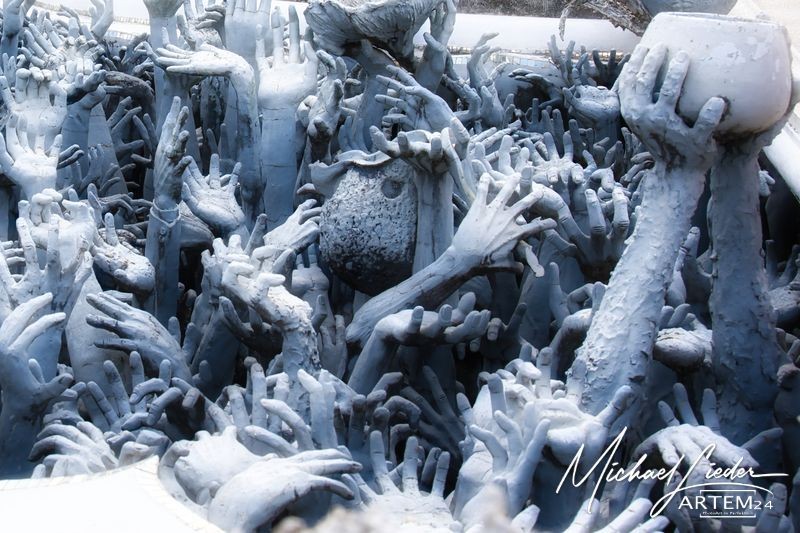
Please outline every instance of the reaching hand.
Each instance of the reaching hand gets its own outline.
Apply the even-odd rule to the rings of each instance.
[[[28,126],[24,119],[20,120],[12,119],[7,128],[5,136],[0,133],[0,165],[7,176],[22,189],[26,197],[30,199],[36,194],[46,189],[52,189],[56,188],[58,161],[61,149],[62,138],[58,134],[46,150],[45,141],[45,133],[37,126],[31,126],[32,131],[35,135],[34,146],[30,145],[28,134]]]
[[[123,288],[130,289],[139,294],[146,294],[153,290],[155,279],[155,271],[150,261],[131,245],[124,241],[119,240],[114,216],[110,213],[106,213],[104,220],[105,226],[103,231],[99,231],[95,234],[94,245],[91,250],[96,265],[102,270],[115,278]]]
[[[206,0],[196,0],[183,2],[184,14],[178,16],[178,24],[182,35],[189,45],[195,49],[204,42],[216,47],[223,47],[222,36],[224,30],[218,22],[224,20],[225,12],[225,6],[216,4],[216,0],[210,0],[206,6]]]
[[[171,44],[156,50],[158,64],[169,73],[198,76],[217,76],[230,77],[236,75],[247,76],[249,72],[252,78],[252,69],[242,57],[225,49],[205,43],[197,47],[196,51],[186,50]]]
[[[22,31],[27,12],[33,7],[35,0],[11,0],[4,5],[3,18],[3,36],[13,36],[17,35]]]
[[[689,403],[687,392],[684,386],[677,382],[673,388],[675,399],[675,406],[684,422],[680,424],[671,408],[663,401],[659,402],[659,413],[667,427],[651,435],[636,448],[633,459],[637,459],[643,455],[655,456],[649,459],[664,464],[669,468],[676,467],[684,471],[694,465],[688,481],[688,486],[705,479],[705,474],[714,468],[713,464],[725,467],[736,464],[744,468],[757,468],[758,464],[749,452],[748,447],[755,439],[741,447],[733,445],[720,433],[716,401],[716,396],[709,388],[704,391],[700,409],[704,425],[700,424]],[[704,456],[702,452],[711,444],[715,445],[710,456]]]
[[[303,102],[307,108],[307,118],[304,122],[307,128],[307,133],[311,141],[322,145],[327,149],[327,144],[334,136],[339,126],[340,118],[343,110],[344,86],[347,80],[347,66],[341,57],[334,58],[323,50],[318,50],[317,55],[319,62],[327,69],[327,73],[319,85],[318,95],[311,95]],[[328,153],[315,153],[314,157],[320,159],[332,155]]]
[[[43,414],[48,404],[55,399],[69,386],[73,378],[68,374],[59,375],[46,383],[43,377],[42,369],[30,351],[30,347],[39,337],[59,328],[63,328],[67,315],[62,312],[47,314],[46,309],[52,304],[53,298],[52,293],[46,293],[29,300],[15,308],[6,318],[0,326],[0,385],[3,391],[2,415],[35,420]]]
[[[158,368],[163,361],[169,361],[176,375],[185,380],[191,382],[191,376],[184,353],[179,342],[179,331],[169,331],[161,325],[155,317],[149,313],[131,306],[106,293],[102,293],[95,295],[89,295],[86,302],[106,316],[90,314],[85,318],[91,326],[114,333],[119,338],[108,338],[94,342],[98,347],[123,351],[127,353],[137,351],[151,368]],[[173,325],[178,326],[176,321]]]
[[[258,91],[259,108],[263,111],[290,111],[294,113],[301,102],[308,96],[316,92],[317,86],[318,57],[310,43],[301,39],[299,29],[299,20],[295,9],[292,5],[289,10],[289,49],[288,56],[284,57],[283,46],[283,38],[285,27],[278,11],[274,11],[272,17],[272,44],[273,52],[271,64],[267,56],[265,39],[261,38],[256,42],[256,58],[260,79]]]
[[[221,487],[208,507],[208,519],[225,530],[254,530],[262,525],[270,525],[286,507],[312,492],[327,491],[346,499],[353,499],[353,491],[344,484],[330,476],[358,472],[361,468],[360,464],[351,460],[343,452],[333,449],[318,451],[307,451],[288,458],[279,458],[273,455],[268,455],[254,463]]]
[[[476,198],[453,238],[452,248],[477,268],[500,269],[515,269],[521,267],[511,258],[511,253],[521,239],[555,227],[556,221],[537,219],[531,222],[520,223],[520,216],[536,204],[542,197],[541,192],[533,192],[512,204],[508,205],[515,193],[520,180],[519,176],[510,176],[492,201],[488,201],[489,188],[492,178],[484,173],[479,182]]]
[[[271,7],[271,0],[262,0],[257,4],[257,0],[231,0],[227,2],[224,20],[224,30],[227,48],[236,54],[240,55],[252,64],[255,58],[260,57],[257,51],[257,42],[269,36],[269,18]],[[283,38],[282,30],[280,35],[281,43]],[[282,50],[282,44],[275,49]]]
[[[67,93],[63,87],[53,79],[55,75],[49,70],[41,70],[35,66],[30,69],[16,69],[15,91],[13,97],[5,76],[0,77],[0,94],[12,117],[24,123],[33,125],[45,138],[45,143],[52,143],[54,138],[60,133],[64,121],[67,115]]]
[[[155,156],[154,178],[155,200],[157,206],[163,209],[170,209],[176,207],[180,201],[182,188],[182,177],[191,160],[185,157],[185,153],[189,138],[189,132],[184,130],[189,116],[189,109],[181,106],[181,99],[177,96],[173,102],[172,107],[163,126],[161,137]]]
[[[584,85],[579,85],[569,89],[564,89],[563,95],[571,116],[577,119],[583,128],[593,128],[600,133],[611,132],[616,133],[619,128],[620,108],[619,98],[615,90],[610,90],[603,87],[595,87]]]
[[[9,307],[2,312],[7,313],[38,296],[47,293],[54,295],[50,300],[52,310],[69,315],[72,310],[86,280],[91,274],[91,257],[87,251],[89,247],[88,242],[82,243],[75,255],[68,259],[62,258],[62,241],[58,223],[55,219],[49,225],[46,241],[46,263],[44,268],[40,268],[36,245],[27,221],[21,217],[16,223],[25,264],[23,275],[17,280],[12,275],[4,257],[0,258],[0,279]]]
[[[402,126],[405,131],[419,130],[436,131],[449,127],[454,116],[450,108],[443,99],[420,84],[406,71],[402,68],[390,65],[386,69],[395,76],[397,80],[380,75],[376,79],[393,91],[395,95],[376,95],[376,100],[383,103],[392,111],[384,117],[382,122],[384,127],[390,127],[396,124]]]
[[[114,20],[114,0],[92,0],[93,5],[89,9],[92,20],[92,24],[91,31],[97,40],[102,40],[110,27]]]
[[[441,344],[453,345],[468,342],[482,336],[488,327],[491,314],[488,310],[479,311],[472,309],[474,302],[474,295],[468,294],[464,295],[455,311],[448,303],[441,307],[438,312],[426,311],[419,306],[411,310],[407,310],[385,317],[376,324],[374,333],[380,337],[398,344],[409,346],[429,346]]]
[[[500,486],[505,492],[509,507],[509,514],[515,515],[522,510],[531,493],[535,471],[542,458],[542,452],[547,440],[547,435],[550,424],[546,419],[531,426],[526,425],[524,429],[498,410],[494,415],[495,421],[505,435],[505,445],[491,432],[475,425],[469,427],[470,435],[484,445],[483,453],[489,452],[492,458],[492,466],[485,479],[483,487],[466,501],[457,514],[460,521],[468,526],[480,522],[482,508],[486,505],[486,499],[492,486]]]
[[[210,162],[209,176],[203,176],[193,158],[190,162],[184,175],[185,179],[183,186],[183,199],[195,215],[202,220],[218,235],[226,236],[241,227],[245,221],[245,216],[236,199],[235,195],[238,184],[238,175],[241,165],[237,164],[232,173],[224,176],[220,176],[220,160],[218,154],[212,154]]]
[[[378,430],[370,434],[369,442],[371,464],[380,493],[372,489],[359,475],[355,476],[362,501],[366,504],[365,512],[379,513],[384,516],[388,526],[395,525],[404,528],[419,528],[426,531],[448,531],[459,527],[443,498],[444,489],[450,462],[450,454],[446,452],[441,454],[435,464],[435,475],[430,493],[421,493],[418,471],[421,465],[420,456],[421,451],[416,437],[410,437],[406,442],[401,475],[402,483],[399,489],[390,476],[387,468],[383,436]]]
[[[658,92],[658,99],[653,103],[653,95],[659,72],[666,61],[666,46],[656,46],[651,50],[638,45],[630,60],[625,66],[619,79],[619,89],[621,112],[629,127],[639,138],[648,150],[661,164],[698,171],[702,171],[710,167],[714,160],[716,149],[713,134],[721,119],[726,106],[722,98],[712,97],[700,111],[697,121],[691,128],[677,115],[676,106],[690,62],[689,56],[681,51],[670,61],[667,73]]]
[[[183,0],[143,0],[149,14],[149,19],[169,19],[174,17],[180,7],[183,3]]]

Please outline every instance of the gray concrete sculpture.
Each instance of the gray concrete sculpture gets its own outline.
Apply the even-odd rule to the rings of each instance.
[[[0,474],[5,478],[94,475],[148,459],[158,462],[158,482],[181,506],[225,531],[713,531],[730,529],[732,523],[691,510],[675,494],[696,498],[711,479],[745,483],[760,511],[736,524],[761,532],[800,530],[799,370],[800,323],[797,234],[779,218],[799,215],[797,201],[758,155],[780,129],[800,93],[791,79],[787,35],[774,23],[695,14],[658,14],[632,55],[589,51],[550,39],[548,55],[523,68],[504,63],[493,70],[492,33],[477,36],[461,79],[448,49],[458,8],[454,0],[374,1],[314,0],[304,14],[311,31],[301,36],[299,13],[272,8],[270,0],[146,0],[152,35],[124,44],[105,39],[114,14],[113,0],[95,1],[90,25],[70,8],[48,17],[24,0],[6,0],[3,13],[0,134],[0,237]],[[430,29],[416,54],[412,37],[427,20]]]

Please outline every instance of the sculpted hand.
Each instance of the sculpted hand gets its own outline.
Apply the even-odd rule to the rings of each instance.
[[[598,528],[597,520],[600,515],[600,502],[596,500],[591,500],[583,503],[579,511],[564,533],[589,533],[593,531],[600,533],[615,533],[621,531],[630,531],[638,533],[648,533],[664,530],[669,524],[669,519],[664,516],[649,518],[649,513],[654,503],[647,498],[636,498],[629,505],[604,527]],[[591,512],[587,511],[591,504]]]
[[[662,164],[681,168],[703,170],[712,165],[716,151],[716,144],[712,137],[725,109],[725,102],[719,98],[711,98],[700,111],[699,116],[693,127],[689,127],[675,111],[690,61],[687,54],[679,53],[670,61],[669,68],[659,91],[657,101],[653,103],[653,94],[658,74],[666,59],[666,47],[659,45],[650,50],[639,45],[620,75],[618,87],[620,98],[621,112],[631,130],[638,136],[648,151]]]
[[[490,453],[492,465],[484,480],[483,487],[458,510],[456,515],[463,524],[470,526],[479,522],[483,515],[482,509],[486,506],[486,500],[494,486],[500,486],[508,500],[508,512],[514,516],[522,510],[531,493],[534,474],[542,456],[542,452],[545,445],[550,424],[547,419],[533,426],[526,426],[525,431],[516,423],[498,410],[493,417],[505,436],[505,446],[495,434],[476,425],[470,425],[469,431],[473,438],[483,443],[483,450],[472,453]],[[455,498],[461,496],[457,485]]]
[[[259,4],[253,0],[232,0],[227,2],[224,20],[224,31],[227,48],[234,53],[244,57],[249,63],[259,56],[257,49],[257,42],[267,37],[269,29],[269,17],[271,6],[271,0],[261,0]],[[280,39],[284,38],[281,30]],[[282,45],[275,49],[282,50]]]
[[[48,404],[59,396],[69,386],[73,379],[71,374],[60,374],[48,382],[44,381],[42,369],[30,353],[30,347],[39,337],[62,328],[67,316],[62,312],[48,314],[47,310],[53,301],[52,293],[46,293],[29,300],[15,308],[5,319],[0,327],[0,381],[3,402],[2,409],[3,417],[17,417],[36,421],[44,412]]]
[[[474,90],[479,92],[481,99],[481,117],[486,127],[501,127],[504,120],[504,109],[497,92],[495,85],[486,69],[485,64],[491,54],[498,50],[490,47],[487,43],[499,34],[493,33],[483,34],[473,49],[467,65],[470,84]]]
[[[22,30],[27,13],[33,6],[36,0],[12,0],[4,5],[3,18],[3,34],[7,36],[11,36],[19,34]]]
[[[389,141],[377,127],[371,126],[370,131],[374,148],[394,158],[402,158],[417,168],[425,175],[441,176],[448,173],[453,176],[461,177],[461,160],[458,155],[458,151],[467,144],[468,134],[466,130],[456,118],[452,117],[451,126],[439,132],[430,132],[423,130],[416,130],[408,132],[401,131],[395,140]]]
[[[189,112],[188,108],[181,106],[181,99],[177,96],[173,101],[172,107],[166,119],[155,156],[154,179],[155,201],[160,208],[165,209],[175,208],[181,199],[182,177],[184,172],[190,163],[190,159],[185,157],[185,153],[189,138],[189,132],[183,130],[188,120]]]
[[[248,76],[252,79],[252,69],[242,57],[225,49],[216,47],[210,44],[203,43],[194,51],[189,51],[173,45],[168,45],[164,48],[156,50],[158,64],[170,73],[199,76],[221,76],[225,77],[238,76]]]
[[[334,58],[323,50],[317,50],[318,61],[327,69],[327,73],[320,83],[318,95],[312,95],[307,98],[305,103],[308,108],[308,119],[303,123],[307,125],[307,134],[313,142],[323,144],[327,147],[327,143],[333,138],[339,126],[344,95],[344,85],[347,80],[347,66],[341,57]],[[319,158],[329,154],[314,154]]]
[[[92,0],[93,6],[89,8],[90,13],[92,20],[92,24],[91,31],[97,40],[102,40],[112,24],[114,20],[114,0]]]
[[[328,277],[319,265],[316,252],[313,246],[308,248],[308,253],[309,267],[305,266],[304,262],[298,259],[295,269],[292,273],[291,280],[291,291],[294,295],[302,298],[310,304],[314,305],[317,296],[326,295],[330,287],[330,281]]]
[[[273,54],[270,62],[266,52],[266,44],[263,38],[258,40],[256,46],[256,58],[260,79],[258,91],[259,108],[263,111],[273,111],[290,110],[294,112],[302,101],[308,96],[316,92],[317,86],[318,57],[310,43],[300,38],[299,21],[293,5],[289,7],[289,53],[285,58],[283,51],[283,37],[285,29],[280,14],[276,9],[272,16],[272,40]]]
[[[182,35],[189,45],[195,49],[204,43],[221,48],[223,47],[219,26],[214,22],[221,17],[224,21],[225,6],[216,4],[216,0],[209,0],[206,6],[206,0],[183,1],[184,15],[178,15],[178,24]]]
[[[57,169],[62,140],[61,136],[57,135],[47,150],[45,144],[45,134],[37,127],[30,127],[35,134],[35,141],[33,147],[29,144],[28,127],[25,121],[13,118],[7,127],[5,137],[0,133],[0,165],[8,178],[21,188],[26,198],[32,198],[34,194],[41,192],[46,189],[55,189],[57,179]]]
[[[383,76],[377,76],[377,80],[393,91],[392,95],[376,95],[375,99],[391,110],[390,114],[383,117],[382,123],[384,127],[399,125],[406,131],[418,130],[439,131],[450,126],[454,115],[447,103],[440,97],[418,83],[414,77],[402,68],[391,65],[385,68],[398,79],[397,80]]]
[[[454,250],[477,268],[498,269],[518,269],[521,265],[512,260],[511,253],[521,239],[555,227],[555,221],[537,219],[529,222],[519,219],[521,215],[543,198],[541,192],[534,191],[510,205],[508,205],[515,193],[520,180],[519,176],[510,176],[492,201],[488,201],[489,185],[492,179],[486,174],[480,179],[475,200],[453,238],[452,245]]]
[[[128,142],[131,126],[133,119],[139,115],[142,110],[141,106],[133,107],[133,99],[129,96],[120,101],[116,109],[109,118],[107,122],[111,135],[118,161],[124,161],[131,153],[142,149],[145,145],[145,140],[138,139]]]
[[[401,469],[401,487],[396,486],[388,471],[383,437],[379,431],[375,431],[370,434],[369,442],[371,462],[379,492],[374,491],[359,475],[354,476],[357,482],[361,499],[366,506],[364,511],[378,513],[385,518],[387,527],[397,527],[439,532],[450,531],[459,526],[452,516],[443,496],[450,460],[450,454],[446,452],[441,454],[435,464],[435,475],[431,492],[425,493],[420,491],[418,472],[421,465],[420,456],[422,452],[416,437],[410,437],[405,444],[405,452]]]
[[[167,331],[154,316],[147,312],[133,307],[106,293],[87,296],[87,302],[106,316],[88,314],[86,320],[91,326],[114,333],[119,338],[109,338],[96,341],[96,345],[101,348],[118,350],[128,353],[137,351],[151,368],[158,368],[163,361],[169,361],[176,375],[191,383],[191,373],[188,368],[186,358],[179,342],[179,331]]]
[[[416,70],[415,75],[421,85],[435,91],[438,87],[446,68],[449,55],[447,48],[448,43],[454,29],[458,4],[453,0],[446,0],[430,13],[430,33],[423,34],[426,46],[423,52],[422,60]]]
[[[44,293],[50,293],[57,296],[50,299],[51,310],[70,315],[85,282],[91,274],[91,257],[88,253],[88,242],[83,243],[76,254],[69,260],[62,259],[60,231],[56,219],[50,224],[46,239],[46,263],[44,268],[40,268],[36,244],[32,236],[28,222],[20,217],[16,222],[25,264],[22,276],[18,280],[13,276],[4,257],[0,258],[0,279],[9,307],[8,312]]]
[[[737,464],[744,468],[758,468],[758,464],[748,450],[749,445],[755,443],[756,438],[740,447],[731,444],[720,432],[715,394],[709,388],[704,391],[701,408],[704,425],[700,424],[690,405],[685,387],[678,383],[674,385],[675,405],[684,423],[680,423],[671,408],[663,401],[659,402],[659,415],[668,426],[649,437],[636,448],[633,459],[637,459],[647,453],[649,461],[663,464],[670,468],[683,465],[682,471],[686,472],[691,465],[697,464],[688,477],[688,485],[705,478],[705,474],[714,468],[710,463],[725,467]],[[711,453],[704,454],[712,444]]]
[[[468,294],[463,296],[457,310],[446,304],[440,308],[438,312],[426,311],[419,306],[412,310],[406,310],[386,317],[379,321],[375,328],[375,334],[387,340],[403,345],[410,346],[453,345],[469,341],[482,336],[488,327],[491,314],[488,310],[479,311],[462,309],[462,307],[470,307],[468,301],[474,302],[474,295]]]
[[[584,85],[580,85],[564,90],[564,99],[571,117],[578,119],[581,126],[585,128],[593,128],[598,132],[610,132],[618,128],[620,113],[620,105],[619,98],[615,90],[602,87],[595,87]],[[601,139],[604,134],[600,134]]]
[[[319,216],[321,212],[321,208],[317,206],[316,200],[307,200],[301,204],[287,220],[281,225],[266,234],[263,239],[264,245],[253,251],[253,258],[263,262],[262,269],[271,268],[272,264],[285,252],[290,250],[296,254],[301,252],[315,241],[319,234]]]
[[[154,19],[169,19],[174,17],[180,7],[183,3],[183,0],[143,0],[149,14],[149,18]]]
[[[235,195],[238,184],[238,173],[242,165],[237,164],[232,173],[224,176],[220,176],[220,160],[218,154],[212,154],[210,162],[209,176],[203,176],[193,158],[184,174],[183,199],[195,215],[202,220],[218,235],[225,236],[241,227],[245,221],[245,216],[236,199]]]
[[[62,126],[67,115],[67,92],[54,79],[53,73],[49,70],[41,70],[35,66],[30,69],[16,69],[15,91],[13,97],[5,76],[0,77],[0,94],[12,117],[26,124],[30,124],[45,137],[45,143],[52,143],[54,139],[61,131]]]
[[[527,304],[519,304],[515,309],[508,323],[504,323],[500,318],[492,318],[488,323],[485,333],[479,337],[480,341],[477,351],[485,360],[492,361],[494,365],[499,364],[503,365],[518,357],[521,349],[528,344],[519,333],[520,326],[527,310]]]
[[[118,467],[118,462],[116,457],[106,441],[101,430],[89,422],[81,421],[74,426],[57,423],[48,425],[38,436],[38,440],[31,450],[30,460],[41,460],[47,477],[58,477],[103,472]]]
[[[65,261],[73,261],[74,257],[82,255],[89,247],[96,231],[97,220],[93,209],[87,201],[78,200],[74,191],[67,190],[67,198],[52,190],[46,190],[41,193],[35,194],[30,202],[22,201],[19,206],[21,216],[25,221],[35,243],[41,248],[49,246],[48,242],[51,230],[57,228],[57,240],[61,254]]]
[[[259,460],[258,456],[248,451],[236,438],[237,431],[235,426],[229,426],[219,434],[212,435],[205,431],[198,432],[194,441],[179,441],[173,445],[173,452],[178,452],[181,456],[174,464],[174,477],[191,498],[198,503],[203,504],[208,502],[224,484]]]
[[[264,525],[270,526],[286,507],[312,492],[323,491],[331,492],[345,499],[353,499],[353,491],[343,483],[332,477],[337,475],[358,472],[362,466],[334,448],[320,451],[307,451],[288,458],[279,458],[274,455],[268,455],[254,463],[220,488],[208,509],[208,519],[225,530],[249,531]]]
[[[586,60],[582,57],[577,66],[582,78],[587,75],[598,86],[609,88],[613,87],[623,68],[630,58],[630,54],[619,55],[616,50],[612,49],[609,53],[609,57],[607,62],[603,62],[598,50],[591,51],[592,63],[588,62],[588,52],[584,53]]]
[[[154,268],[148,259],[126,241],[120,241],[117,234],[115,219],[112,213],[106,213],[104,220],[105,227],[103,231],[98,231],[95,235],[94,244],[91,250],[96,266],[116,279],[123,288],[128,288],[139,294],[146,294],[153,290],[155,278]]]

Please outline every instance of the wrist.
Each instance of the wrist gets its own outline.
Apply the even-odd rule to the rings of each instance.
[[[281,107],[283,106],[274,107],[274,103],[272,107],[260,106],[260,111],[263,122],[296,122],[296,107],[293,108],[289,106]]]
[[[246,242],[249,236],[249,232],[245,224],[242,223],[237,226],[227,229],[223,228],[222,232],[225,236],[226,240],[230,238],[233,235],[237,235],[241,238],[243,242]]]
[[[486,262],[486,256],[463,251],[456,244],[451,244],[434,263],[443,265],[450,269],[454,276],[473,274],[477,272],[481,265]]]
[[[151,32],[154,30],[158,30],[158,33],[153,35],[161,36],[161,30],[166,27],[170,26],[173,21],[175,20],[175,16],[168,16],[164,14],[158,14],[148,13],[149,16]]]
[[[228,77],[239,97],[246,97],[250,100],[255,100],[255,77],[254,70],[246,60],[240,56],[231,54],[232,58],[235,57],[234,63],[231,65],[231,69]]]
[[[180,213],[179,208],[179,199],[177,200],[166,194],[157,193],[154,199],[153,208],[159,218],[168,223],[170,223],[177,219]]]
[[[297,168],[298,148],[298,139],[296,127],[296,115],[295,110],[287,109],[262,109],[261,136],[262,134],[261,146],[262,162],[265,168],[284,168],[291,172],[296,172]],[[300,139],[306,138],[303,134]]]

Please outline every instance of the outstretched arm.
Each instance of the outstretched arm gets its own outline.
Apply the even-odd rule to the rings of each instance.
[[[347,332],[348,343],[364,343],[379,320],[388,315],[416,305],[434,309],[458,289],[464,282],[481,273],[496,270],[514,270],[518,265],[510,255],[520,240],[556,226],[556,221],[539,219],[522,224],[518,223],[518,218],[542,199],[542,193],[538,190],[509,205],[511,199],[517,190],[520,179],[518,175],[510,176],[492,201],[488,201],[490,177],[485,174],[481,179],[476,198],[454,237],[451,246],[435,261],[405,281],[373,298],[358,310]]]
[[[641,46],[637,48],[618,81],[622,113],[629,125],[656,158],[656,170],[644,178],[641,187],[643,199],[633,234],[611,277],[607,291],[589,329],[586,340],[578,352],[569,377],[570,385],[581,388],[590,383],[594,385],[583,389],[583,406],[591,412],[600,412],[620,386],[629,385],[639,394],[651,356],[666,292],[680,248],[691,226],[691,219],[703,190],[705,173],[714,161],[716,146],[713,135],[725,109],[725,101],[713,97],[704,107],[694,126],[690,128],[674,111],[689,67],[689,57],[681,52],[671,61],[657,101],[653,103],[652,96],[659,71],[666,60],[666,48],[661,44],[651,50]]]

